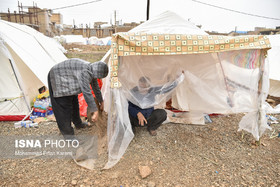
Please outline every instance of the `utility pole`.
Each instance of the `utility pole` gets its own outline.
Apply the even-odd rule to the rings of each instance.
[[[150,0],[147,0],[147,16],[146,20],[149,20],[149,14],[150,4]]]
[[[114,10],[114,33],[116,33],[116,10]]]
[[[116,28],[116,10],[114,10],[114,24]]]
[[[11,22],[11,20],[10,11],[8,7],[8,11],[7,18],[8,16],[8,21]]]
[[[20,19],[20,23],[24,23],[24,16],[22,3],[21,2],[20,4],[18,0],[18,6]]]

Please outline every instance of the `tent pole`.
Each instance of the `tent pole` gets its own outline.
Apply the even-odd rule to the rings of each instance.
[[[260,130],[261,124],[263,120],[261,119],[263,118],[262,111],[262,103],[263,105],[262,98],[262,93],[263,95],[262,88],[263,88],[264,68],[265,66],[264,65],[265,61],[262,61],[260,58],[260,77],[258,83],[258,98],[257,98],[259,102],[258,115],[258,126],[259,136],[260,134]],[[261,138],[260,136],[259,140],[256,141],[256,144],[260,146],[261,144]],[[265,57],[266,53],[265,51],[264,54],[262,53],[261,57]]]
[[[223,67],[222,66],[219,54],[218,52],[217,55],[219,62],[222,72],[224,80],[224,81],[228,95],[228,99],[230,100],[228,100],[230,107],[233,107],[233,102],[230,96],[229,91],[228,82],[227,84],[226,78]]]
[[[260,129],[262,120],[261,109],[262,105],[262,101],[259,98],[261,97],[262,91],[261,92],[262,88],[263,74],[263,70],[261,70],[260,74],[260,78],[258,82],[258,98],[257,98],[259,102],[258,115],[258,131],[260,135]],[[261,144],[261,137],[259,137],[259,140],[256,140],[256,145],[260,146]]]
[[[147,16],[146,20],[149,20],[149,14],[150,4],[150,0],[147,0]]]

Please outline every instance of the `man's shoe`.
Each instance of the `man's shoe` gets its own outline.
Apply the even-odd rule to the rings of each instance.
[[[156,136],[157,134],[156,130],[149,130],[149,134],[152,136]]]
[[[80,129],[88,127],[88,122],[81,122],[83,123],[79,125],[75,125],[76,129]]]
[[[132,126],[132,129],[134,136],[136,132],[136,127]]]

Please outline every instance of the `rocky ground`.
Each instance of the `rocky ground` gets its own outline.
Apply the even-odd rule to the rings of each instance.
[[[89,170],[79,166],[71,159],[45,159],[41,157],[28,157],[24,159],[18,159],[0,158],[0,186],[7,186],[111,186],[122,187],[129,186],[141,187],[168,186],[182,187],[188,186],[280,186],[280,139],[278,135],[280,132],[280,124],[271,124],[272,130],[267,130],[261,139],[260,144],[256,143],[252,135],[244,131],[238,132],[238,123],[244,114],[229,115],[211,116],[213,122],[203,126],[199,125],[190,125],[170,123],[164,124],[159,128],[157,136],[150,136],[148,132],[143,128],[136,129],[136,134],[122,158],[114,167],[108,170],[102,170],[100,167],[93,170]],[[58,135],[59,133],[56,122],[52,121],[39,122],[39,128],[14,128],[14,122],[0,122],[0,137],[20,135],[25,136],[33,135],[37,136],[48,135]],[[68,51],[67,57],[76,57],[85,59],[93,62],[101,59],[107,49],[96,48],[90,49],[84,49],[80,46],[65,46]],[[81,135],[96,131],[96,127],[95,126],[85,129],[75,130],[76,134]],[[99,158],[105,165],[106,159],[106,151],[105,154],[101,154]],[[280,115],[272,115],[279,119]],[[106,124],[106,119],[102,123]],[[1,142],[2,145],[7,142]]]
[[[103,170],[99,168],[92,171],[79,166],[71,159],[43,159],[39,157],[34,158],[30,157],[25,159],[0,159],[0,176],[1,186],[150,186],[252,186],[280,186],[280,138],[277,136],[280,131],[280,124],[271,124],[272,131],[266,131],[262,137],[260,145],[256,144],[251,134],[244,132],[237,132],[238,123],[243,114],[235,114],[237,115],[219,116],[212,116],[213,123],[209,123],[204,126],[177,124],[172,123],[164,124],[158,129],[158,135],[154,137],[149,135],[145,128],[140,128],[136,129],[136,134],[134,138],[120,162],[112,168],[108,170]],[[15,129],[12,122],[0,122],[0,136],[27,135],[38,135],[59,134],[56,122],[43,122],[39,124],[39,128],[21,128]],[[86,134],[95,127],[91,127],[87,129],[76,130],[76,134]],[[143,166],[145,166],[149,175],[143,179],[140,172]],[[280,115],[273,115],[279,119]]]

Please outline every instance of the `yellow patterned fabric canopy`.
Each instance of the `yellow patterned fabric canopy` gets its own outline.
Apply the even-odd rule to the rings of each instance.
[[[119,56],[147,55],[167,55],[190,54],[209,53],[213,53],[237,50],[250,49],[267,49],[271,48],[269,40],[267,36],[259,35],[251,35],[231,37],[230,36],[210,35],[165,34],[157,34],[135,33],[118,33],[113,35],[111,45],[111,56],[109,64],[110,64],[111,78],[111,87],[114,88],[120,87],[121,85],[118,80],[118,76]]]

